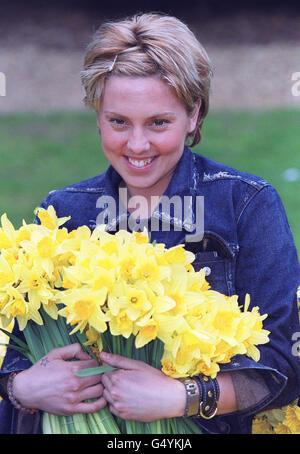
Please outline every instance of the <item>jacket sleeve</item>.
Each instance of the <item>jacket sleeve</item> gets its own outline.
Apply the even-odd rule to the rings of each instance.
[[[278,193],[269,185],[254,194],[240,215],[238,221],[238,230],[239,252],[236,265],[236,290],[243,302],[246,293],[250,293],[251,301],[250,307],[259,306],[261,314],[269,314],[264,321],[264,328],[270,331],[270,342],[258,347],[261,353],[258,368],[262,372],[271,392],[271,397],[264,404],[265,408],[283,407],[299,396],[300,392],[300,368],[299,355],[295,346],[295,338],[300,332],[297,302],[297,288],[300,282],[300,270],[297,252],[285,211]]]
[[[6,384],[7,378],[10,373],[24,370],[28,368],[32,365],[30,361],[20,353],[12,348],[8,347],[3,362],[0,372],[0,394],[4,399],[8,399],[6,392]],[[12,333],[25,343],[25,339],[23,333],[19,330],[17,321],[16,320]],[[14,341],[10,339],[9,345],[17,345]]]
[[[0,371],[0,394],[3,399],[0,403],[0,434],[14,434],[19,433],[21,434],[42,433],[42,426],[41,411],[32,415],[28,414],[24,414],[12,406],[7,395],[7,379],[10,373],[25,370],[31,366],[31,362],[21,354],[12,348],[8,348]],[[25,341],[23,334],[19,329],[16,321],[13,331],[13,334],[22,340]],[[9,344],[14,345],[14,341],[10,340]]]

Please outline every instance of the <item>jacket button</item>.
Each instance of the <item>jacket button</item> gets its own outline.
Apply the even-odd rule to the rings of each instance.
[[[211,268],[209,267],[205,267],[203,268],[205,275],[205,276],[209,276],[211,273]]]

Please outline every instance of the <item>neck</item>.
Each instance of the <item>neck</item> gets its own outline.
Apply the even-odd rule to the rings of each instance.
[[[149,188],[139,188],[131,186],[127,186],[124,181],[121,182],[119,188],[121,189],[120,193],[120,197],[123,204],[127,209],[130,214],[136,219],[145,219],[150,217],[157,206],[161,197],[165,191],[171,179],[172,175],[170,175],[170,178],[164,182],[164,186],[159,185]]]

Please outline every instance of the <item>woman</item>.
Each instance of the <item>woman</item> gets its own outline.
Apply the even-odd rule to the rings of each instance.
[[[238,294],[242,303],[246,293],[250,293],[252,305],[261,307],[261,313],[269,314],[264,327],[271,331],[270,342],[261,347],[261,358],[258,363],[242,355],[237,356],[228,364],[223,364],[216,380],[206,381],[203,375],[187,383],[168,377],[161,372],[143,363],[103,352],[102,361],[119,368],[100,377],[75,378],[76,369],[94,364],[77,344],[52,351],[40,362],[31,367],[26,360],[8,351],[2,370],[2,389],[10,371],[19,371],[12,383],[13,397],[21,406],[61,414],[96,411],[108,403],[112,413],[122,418],[146,421],[181,415],[195,416],[199,412],[200,397],[190,399],[190,390],[202,389],[207,404],[195,421],[208,433],[250,433],[253,415],[264,409],[286,405],[298,396],[300,370],[297,357],[292,355],[291,335],[299,330],[296,301],[296,291],[299,281],[299,264],[292,236],[280,198],[269,183],[255,176],[241,172],[192,153],[184,144],[188,142],[193,146],[200,142],[202,125],[208,110],[211,67],[206,53],[191,31],[177,18],[156,14],[144,14],[126,20],[104,24],[97,32],[87,50],[82,80],[86,93],[85,104],[96,111],[103,152],[112,165],[104,174],[50,193],[42,203],[42,208],[53,204],[59,216],[72,216],[65,226],[70,230],[84,224],[93,229],[97,223],[106,222],[108,232],[125,227],[132,230],[145,225],[151,230],[151,239],[165,243],[167,247],[185,243],[187,249],[195,253],[195,269],[205,268],[207,279],[213,289],[229,295]],[[6,412],[13,413],[8,431],[23,431],[25,423],[5,399]],[[37,424],[34,430],[39,431],[38,416],[27,415],[27,424]],[[78,359],[76,364],[65,361],[74,357]],[[197,205],[204,200],[204,213]],[[92,404],[83,401],[97,397]]]

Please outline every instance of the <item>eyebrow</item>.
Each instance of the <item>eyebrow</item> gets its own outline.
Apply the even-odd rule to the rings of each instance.
[[[177,115],[173,112],[169,111],[163,111],[165,112],[156,113],[150,116],[149,118],[155,118],[161,116],[170,116],[174,117]],[[124,115],[120,113],[112,111],[109,111],[107,110],[102,113],[106,114],[110,114],[118,116],[125,117],[126,119],[126,115]]]

